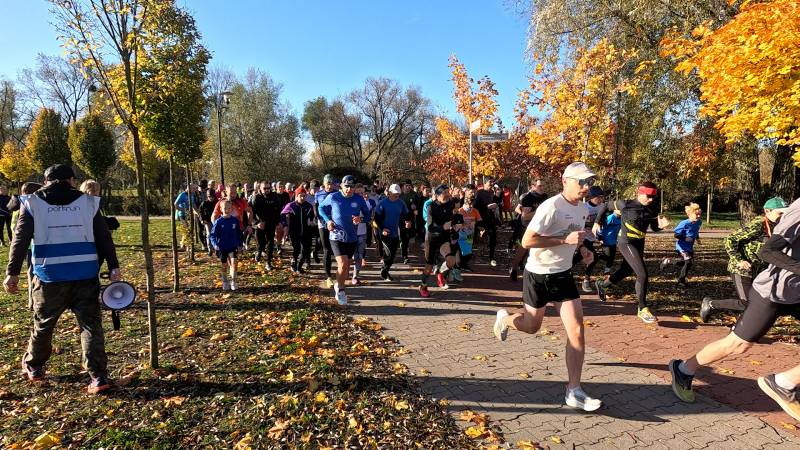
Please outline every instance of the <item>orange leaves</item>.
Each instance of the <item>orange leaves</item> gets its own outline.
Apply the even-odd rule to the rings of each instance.
[[[761,139],[775,139],[778,145],[800,145],[800,48],[795,37],[800,30],[800,0],[774,0],[770,2],[743,4],[739,14],[723,26],[713,31],[705,24],[695,29],[690,39],[672,36],[661,41],[661,56],[670,56],[679,60],[676,70],[686,74],[696,73],[701,82],[701,114],[715,119],[717,127],[730,143],[748,134]]]

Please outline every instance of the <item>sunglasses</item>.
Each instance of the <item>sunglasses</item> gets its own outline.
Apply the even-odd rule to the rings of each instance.
[[[657,197],[657,195],[647,195],[645,196],[649,199],[656,199]]]
[[[590,187],[594,185],[596,181],[596,178],[592,177],[584,179],[572,178],[572,179],[576,180],[581,187],[588,186]]]

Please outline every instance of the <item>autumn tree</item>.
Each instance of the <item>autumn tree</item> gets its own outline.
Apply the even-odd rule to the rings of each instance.
[[[106,174],[116,161],[116,153],[113,133],[102,121],[98,115],[88,115],[69,126],[68,142],[72,158],[76,165],[88,176],[102,183],[106,178]]]
[[[9,180],[18,184],[18,189],[20,184],[28,179],[36,171],[36,167],[33,162],[33,159],[27,150],[20,147],[14,143],[9,141],[4,144],[2,148],[2,153],[0,156],[0,173]]]
[[[61,36],[62,42],[72,61],[81,63],[89,69],[101,87],[99,94],[103,100],[112,106],[115,113],[115,122],[127,128],[136,169],[138,197],[142,215],[141,228],[142,246],[144,258],[150,338],[150,365],[158,367],[158,351],[154,302],[155,298],[153,262],[149,236],[149,211],[145,184],[144,157],[141,132],[142,120],[148,113],[148,106],[142,95],[142,75],[140,68],[154,47],[168,41],[179,42],[181,37],[171,34],[175,29],[161,27],[160,20],[178,8],[173,0],[75,0],[69,1],[51,0],[54,23]],[[168,72],[172,68],[169,64],[150,68],[158,72]]]
[[[399,167],[396,163],[400,160],[406,160],[410,164],[418,150],[415,143],[426,130],[432,128],[433,118],[430,103],[416,87],[403,88],[397,81],[385,78],[368,78],[362,88],[357,89],[342,97],[329,101],[322,97],[306,103],[302,125],[311,135],[322,163],[327,166],[351,166],[374,177],[391,172],[401,176],[407,174],[411,167]]]
[[[89,88],[92,83],[88,75],[79,63],[70,61],[60,56],[50,56],[39,53],[37,57],[35,69],[24,69],[21,73],[19,79],[24,88],[28,100],[42,107],[52,108],[58,111],[66,120],[70,124],[75,122],[82,111],[86,110],[89,93]]]
[[[142,95],[148,106],[148,113],[142,119],[142,132],[169,163],[169,193],[168,198],[171,215],[173,266],[173,292],[180,290],[180,281],[174,198],[176,191],[174,183],[174,164],[186,169],[188,184],[189,165],[202,156],[201,146],[205,140],[204,112],[206,108],[203,86],[210,54],[200,42],[200,35],[196,28],[194,20],[187,12],[177,9],[167,9],[162,12],[159,22],[160,30],[170,39],[160,39],[152,43],[147,57],[142,64]],[[190,255],[194,259],[194,202],[190,201],[189,223],[191,228],[182,231],[187,245],[191,248]],[[161,67],[170,67],[169,71],[157,70]]]
[[[63,125],[61,115],[50,108],[41,108],[33,124],[27,139],[27,151],[33,158],[38,171],[42,172],[48,167],[54,164],[71,164],[71,155],[67,140],[67,128]]]
[[[4,79],[0,79],[0,144],[12,141],[18,144],[22,142],[25,131],[21,125],[21,115],[19,109],[19,95],[18,90],[12,81]]]
[[[222,121],[218,128],[218,114],[212,114],[207,129],[208,139],[203,146],[205,159],[212,161],[212,173],[219,173],[218,150],[219,132],[221,128],[225,176],[226,180],[239,181],[271,179],[276,180],[285,179],[300,172],[304,164],[305,149],[302,144],[300,123],[282,97],[282,86],[261,70],[250,68],[242,79],[230,73],[216,71],[213,76],[217,81],[217,88],[207,88],[207,94],[212,95],[222,90],[231,91],[230,104],[223,110]]]

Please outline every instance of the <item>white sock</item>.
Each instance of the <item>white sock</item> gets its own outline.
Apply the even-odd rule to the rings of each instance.
[[[682,361],[679,365],[679,369],[684,375],[688,375],[692,376],[695,374],[689,371],[685,364],[685,361]]]
[[[797,385],[791,382],[788,378],[784,373],[779,373],[775,375],[775,380],[776,384],[782,388],[787,390],[791,390],[795,389]]]
[[[334,283],[334,288],[335,294],[337,294],[338,296],[339,288],[339,283],[337,282]]]

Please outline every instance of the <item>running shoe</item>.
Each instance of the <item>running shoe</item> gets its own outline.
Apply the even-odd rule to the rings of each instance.
[[[100,376],[95,378],[93,377],[87,389],[88,393],[93,394],[97,394],[106,390],[110,389],[112,386],[108,379],[104,376]]]
[[[457,282],[461,282],[463,281],[463,277],[459,269],[453,269],[452,271],[452,275],[455,281]]]
[[[679,367],[682,360],[672,359],[668,366],[672,379],[672,389],[676,396],[682,401],[689,403],[693,403],[695,400],[695,394],[692,389],[693,375],[687,375],[680,371]]]
[[[258,263],[261,261],[262,257],[263,256],[261,252],[259,252],[255,255],[254,260],[257,264]]]
[[[709,320],[712,313],[712,307],[711,303],[712,299],[709,297],[704,297],[702,301],[699,315],[703,323],[708,323]]]
[[[441,272],[437,274],[437,283],[440,288],[445,288],[443,287],[447,284],[444,276]]]
[[[509,269],[509,277],[512,282],[517,282],[518,280],[518,273],[516,268],[513,268]]]
[[[233,291],[237,290],[238,287],[237,282],[236,280],[231,280],[230,283],[230,290]]]
[[[385,273],[381,275],[383,280],[388,282],[392,282],[393,280],[393,279],[388,272],[385,272]]]
[[[496,314],[496,318],[493,329],[493,332],[496,338],[501,341],[505,341],[507,339],[508,331],[508,326],[504,324],[504,318],[510,316],[506,309],[499,309]]]
[[[637,315],[643,322],[648,324],[653,323],[655,323],[657,320],[656,316],[651,313],[648,307],[646,307],[638,310],[638,314]]]
[[[490,265],[493,267],[496,267],[497,265],[497,261],[493,259],[490,261]]]
[[[800,421],[800,403],[797,396],[797,388],[790,390],[783,388],[776,383],[775,378],[775,374],[771,374],[766,376],[758,378],[758,384],[762,391],[778,403],[781,408],[788,414],[796,420]]]
[[[222,290],[225,291],[230,290],[230,288],[231,286],[229,281],[227,280],[223,280],[222,285]]]
[[[599,299],[602,303],[606,301],[606,290],[604,286],[603,285],[603,280],[596,280],[595,284],[597,291]]]
[[[590,280],[588,279],[584,279],[582,283],[582,289],[584,293],[591,293],[593,292],[591,286]]]
[[[663,272],[671,263],[671,259],[667,257],[665,257],[660,264],[659,269]]]
[[[43,381],[45,378],[45,372],[44,368],[36,368],[26,363],[23,358],[21,366],[23,373],[29,381],[33,381],[34,382],[39,381]]]
[[[270,271],[273,269],[273,268],[270,262],[269,261],[265,263],[265,270]]]
[[[601,400],[590,397],[580,388],[576,388],[568,391],[565,397],[565,402],[568,406],[588,412],[596,411],[598,409],[602,406]]]
[[[357,277],[353,277],[351,281],[351,285],[356,286],[359,284],[359,281]]]
[[[420,296],[424,298],[428,298],[430,297],[430,293],[427,287],[428,286],[422,285],[421,284],[419,288]]]
[[[336,294],[335,299],[336,297],[337,302],[340,306],[344,306],[347,305],[348,301],[347,296],[344,290],[339,290]]]
[[[325,282],[327,288],[331,288],[334,287],[334,282],[331,277],[327,278]]]
[[[403,260],[403,264],[409,264],[410,260],[408,257],[405,257]]]

